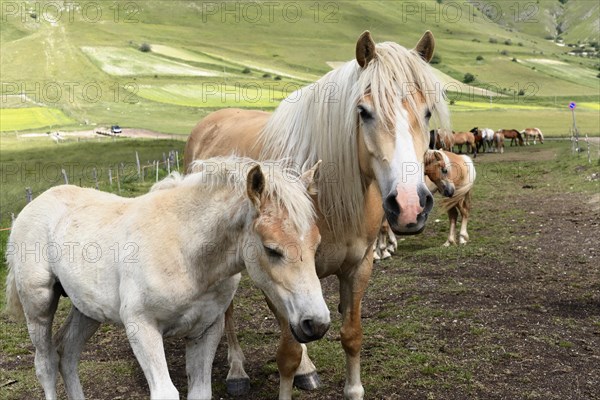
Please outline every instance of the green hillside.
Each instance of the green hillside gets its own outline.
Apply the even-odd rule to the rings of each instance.
[[[580,42],[583,50],[598,42],[598,5],[596,1],[558,0],[495,2],[466,3],[435,0],[416,2],[387,1],[295,2],[285,3],[160,1],[75,2],[36,1],[12,2],[1,0],[2,13],[1,36],[1,131],[53,129],[81,129],[86,126],[114,124],[184,134],[210,110],[234,106],[272,110],[282,97],[331,70],[327,62],[353,59],[356,38],[363,30],[370,29],[376,41],[392,40],[408,47],[413,46],[426,28],[432,30],[437,40],[437,54],[441,61],[433,66],[460,82],[466,73],[474,74],[476,80],[470,84],[493,91],[498,104],[541,105],[552,118],[539,121],[532,113],[532,123],[546,123],[550,134],[565,134],[570,123],[553,111],[573,100],[597,103],[600,89],[598,56],[582,57],[568,54],[573,48],[545,39],[559,36],[568,44]],[[48,118],[46,124],[38,118],[33,125],[9,125],[6,109],[20,107],[21,111],[11,111],[11,119],[27,120],[28,107],[47,107],[61,113],[63,118]],[[593,134],[600,134],[597,110],[582,109],[582,128]],[[459,92],[461,101],[483,101]],[[139,51],[144,43],[151,51]]]

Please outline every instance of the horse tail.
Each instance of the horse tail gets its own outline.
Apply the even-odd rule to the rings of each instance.
[[[22,321],[25,318],[22,304],[18,294],[16,283],[15,270],[15,263],[14,256],[8,255],[7,257],[8,271],[8,275],[6,281],[6,312],[14,317],[14,319]]]
[[[463,176],[462,183],[454,182],[455,186],[455,190],[453,196],[449,198],[446,197],[442,199],[441,204],[445,211],[447,211],[455,207],[460,204],[462,204],[469,209],[471,204],[472,198],[471,192],[476,178],[476,173],[473,162],[466,156],[461,157],[465,160],[465,171],[461,171],[467,176]]]

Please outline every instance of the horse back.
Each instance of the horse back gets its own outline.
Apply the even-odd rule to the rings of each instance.
[[[184,164],[186,172],[192,161],[217,156],[227,156],[233,154],[258,159],[261,148],[257,144],[258,135],[270,117],[271,113],[254,110],[245,110],[232,108],[217,111],[210,114],[200,121],[193,129],[186,143],[184,154]]]

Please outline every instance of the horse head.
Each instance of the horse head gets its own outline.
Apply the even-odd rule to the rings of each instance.
[[[447,197],[451,197],[454,195],[455,187],[454,183],[449,178],[451,172],[452,164],[449,159],[444,153],[443,151],[435,150],[429,150],[425,156],[425,175],[432,181],[443,196]]]
[[[424,183],[423,157],[429,146],[430,140],[428,125],[433,112],[442,120],[447,116],[447,109],[439,84],[428,63],[434,52],[434,37],[428,30],[411,51],[393,42],[375,44],[369,32],[363,33],[356,44],[356,61],[361,69],[358,84],[358,101],[356,105],[360,162],[363,173],[374,177],[382,195],[385,214],[391,228],[396,234],[416,234],[422,231],[433,204],[433,197]]]

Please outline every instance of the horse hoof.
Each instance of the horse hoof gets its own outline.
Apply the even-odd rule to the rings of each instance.
[[[250,388],[250,378],[237,378],[235,379],[226,380],[226,385],[228,393],[233,396],[240,396],[245,394],[249,392]]]
[[[321,382],[318,373],[316,371],[306,374],[294,376],[294,383],[293,381],[294,386],[300,389],[305,391],[317,389],[321,384]]]

